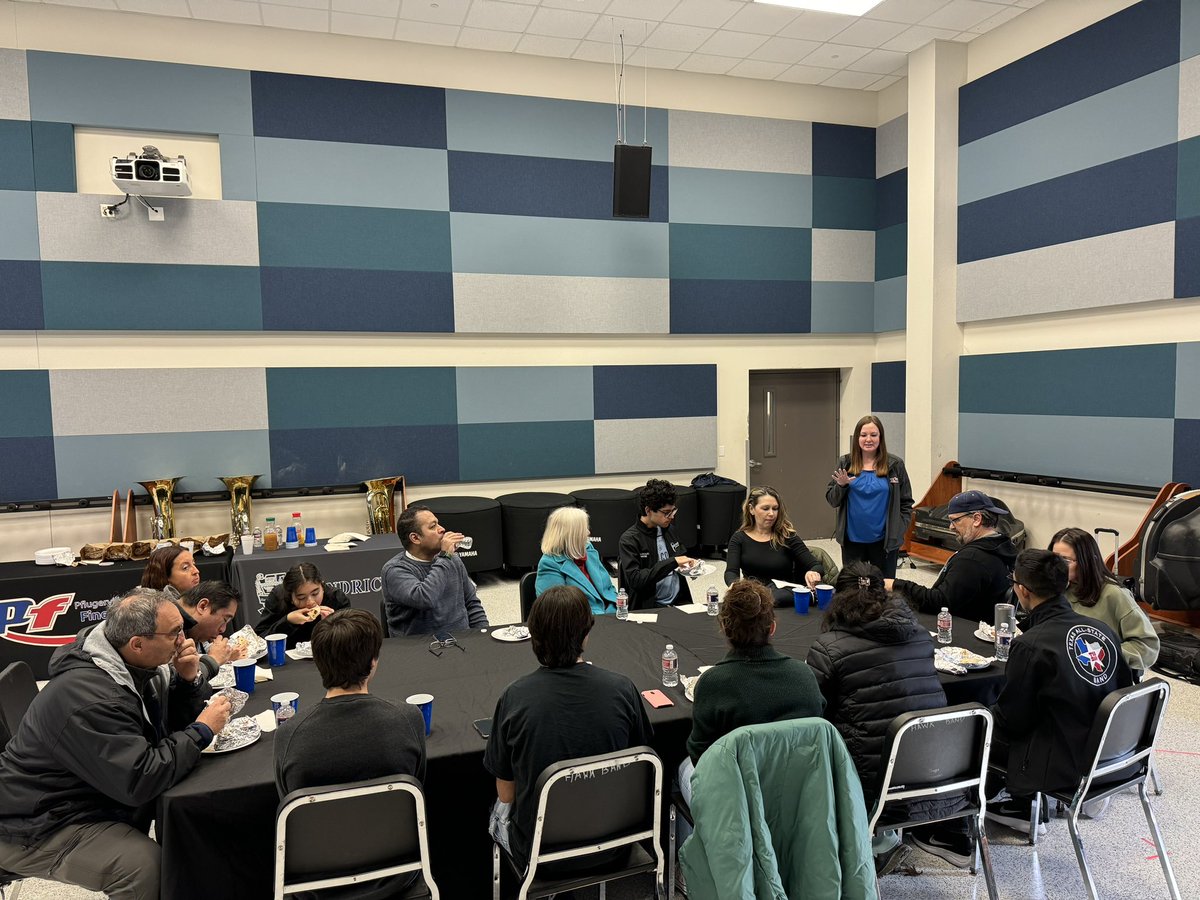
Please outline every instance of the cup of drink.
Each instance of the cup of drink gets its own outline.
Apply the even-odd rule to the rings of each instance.
[[[835,588],[831,585],[821,583],[816,586],[817,605],[819,610],[823,611],[828,608],[832,600]]]
[[[426,737],[431,731],[433,695],[427,693],[413,694],[406,699],[406,703],[413,705],[418,707],[424,719]]]
[[[1007,603],[996,603],[994,609],[994,627],[997,634],[999,632],[1001,624],[1006,623],[1009,625],[1009,635],[1016,635],[1016,620],[1015,605]]]
[[[808,615],[812,601],[812,591],[806,587],[797,587],[793,589],[795,612],[801,615]]]
[[[285,665],[287,660],[286,652],[286,646],[287,636],[283,634],[270,634],[265,636],[265,640],[267,644],[267,650],[268,662],[272,667]]]
[[[314,527],[307,527],[305,530],[305,547],[315,547],[317,543],[317,540]]]
[[[271,696],[271,704],[275,717],[277,727],[282,725],[292,718],[298,713],[299,697],[296,692],[284,692]]]
[[[240,540],[241,548],[244,555],[250,555],[253,553],[254,545],[253,535],[249,534],[242,534]]]
[[[242,659],[232,662],[235,678],[235,686],[240,690],[248,694],[253,693],[255,689],[256,661],[252,659]]]
[[[285,548],[294,549],[299,547],[299,539],[296,528],[295,526],[288,526],[286,531],[285,540]]]
[[[461,550],[470,550],[473,546],[473,537],[469,536],[464,536],[459,542],[456,549]]]

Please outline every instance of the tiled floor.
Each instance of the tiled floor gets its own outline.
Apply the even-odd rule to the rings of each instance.
[[[1200,898],[1200,863],[1194,850],[1200,800],[1200,780],[1193,782],[1200,756],[1200,688],[1172,680],[1172,694],[1157,764],[1165,794],[1151,799],[1168,849],[1182,898]],[[1116,797],[1104,818],[1080,824],[1085,846],[1101,897],[1152,900],[1169,896],[1137,796],[1125,794]],[[1036,848],[1029,847],[1024,837],[1001,826],[989,825],[988,832],[1000,895],[1008,900],[1069,900],[1086,896],[1064,820],[1054,820]],[[914,849],[907,870],[886,877],[881,883],[881,898],[921,898],[925,900],[958,900],[988,897],[984,880]],[[485,575],[480,579],[479,594],[493,625],[519,620],[517,580]],[[22,886],[21,900],[83,900],[101,895],[33,879]],[[609,885],[608,896],[616,900],[653,897],[652,878],[642,877]],[[901,576],[930,585],[937,573],[931,567],[901,572]],[[717,571],[693,586],[693,596],[700,596],[709,583],[722,583],[723,563],[716,561]],[[839,548],[832,541],[818,543],[840,559]],[[598,897],[597,890],[575,892],[579,900]]]

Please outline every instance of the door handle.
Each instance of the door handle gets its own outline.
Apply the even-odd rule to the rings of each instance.
[[[749,467],[752,468],[760,467],[764,464],[760,462],[750,458],[749,463]]]

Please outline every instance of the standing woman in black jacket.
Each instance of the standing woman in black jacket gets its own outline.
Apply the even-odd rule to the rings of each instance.
[[[339,589],[324,583],[316,566],[308,563],[303,563],[289,569],[280,584],[275,587],[267,599],[264,614],[254,629],[261,637],[270,634],[283,634],[287,636],[287,648],[293,648],[299,642],[309,641],[316,623],[337,610],[349,608],[351,604],[345,594]]]
[[[883,424],[876,416],[868,415],[859,420],[852,435],[850,453],[840,457],[827,488],[826,500],[837,511],[834,537],[841,544],[843,564],[858,560],[867,562],[881,570],[887,578],[895,578],[898,553],[912,516],[913,502],[911,486],[902,458],[887,452]]]

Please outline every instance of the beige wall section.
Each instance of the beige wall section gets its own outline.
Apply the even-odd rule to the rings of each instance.
[[[120,195],[111,178],[110,159],[115,156],[123,159],[131,152],[140,153],[144,145],[154,145],[167,158],[186,157],[192,199],[222,199],[219,139],[214,135],[186,135],[78,127],[74,129],[77,193]]]

